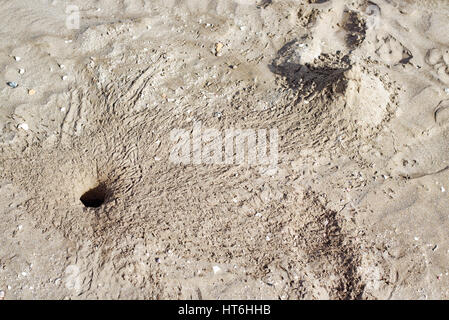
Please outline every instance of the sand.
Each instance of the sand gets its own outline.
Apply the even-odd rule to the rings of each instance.
[[[84,0],[64,1],[0,1],[0,28],[0,99],[0,299],[448,299],[449,277],[449,63],[449,1],[408,1],[190,0],[152,1]],[[248,163],[177,163],[170,160],[173,150],[172,130],[191,133],[196,125],[224,132],[229,128],[278,131],[276,168]],[[79,28],[72,28],[77,13],[80,18]]]

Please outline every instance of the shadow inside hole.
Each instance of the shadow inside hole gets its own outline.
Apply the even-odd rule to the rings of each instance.
[[[91,189],[86,192],[81,196],[80,200],[86,208],[87,207],[97,208],[99,207],[105,202],[106,196],[106,188],[102,185],[100,185],[96,187]]]

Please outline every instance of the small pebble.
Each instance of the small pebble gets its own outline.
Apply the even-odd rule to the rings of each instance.
[[[33,89],[30,89],[28,92],[29,95],[33,95],[37,92]]]
[[[15,82],[7,82],[7,85],[12,88],[17,88],[18,86],[19,85]]]
[[[441,187],[441,192],[445,192],[446,191],[444,187],[442,185]]]
[[[4,300],[5,294],[5,292],[4,291],[0,291],[0,300]]]
[[[219,55],[221,51],[224,46],[223,44],[219,42],[220,43],[216,43],[215,48],[215,55]]]
[[[449,94],[449,88],[445,88],[445,93],[448,94]]]
[[[25,70],[21,68],[18,70],[19,75],[20,74],[24,74],[25,72]]]
[[[67,78],[67,76],[65,74],[63,77],[62,75],[62,80],[66,80]]]
[[[442,54],[440,50],[435,48],[430,50],[429,51],[426,58],[427,62],[431,65],[434,65],[439,62],[442,57]]]
[[[16,56],[14,57],[15,61],[20,61],[21,59],[21,57]]]
[[[26,131],[30,129],[29,128],[28,124],[24,123],[21,124],[17,126],[19,127],[17,128],[22,129]]]
[[[213,266],[213,270],[214,274],[216,274],[220,272],[221,270],[222,269],[218,266]]]

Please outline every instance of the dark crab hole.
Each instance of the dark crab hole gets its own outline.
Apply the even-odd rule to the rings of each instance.
[[[83,204],[86,207],[97,208],[101,206],[105,201],[106,197],[106,189],[104,185],[100,185],[96,187],[91,189],[86,192],[81,196],[80,200]]]

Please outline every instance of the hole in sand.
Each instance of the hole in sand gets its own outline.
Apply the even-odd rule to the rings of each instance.
[[[105,202],[106,196],[106,189],[103,185],[99,185],[96,187],[91,189],[86,192],[81,196],[80,200],[84,205],[86,207],[90,207],[95,208],[99,207]]]

